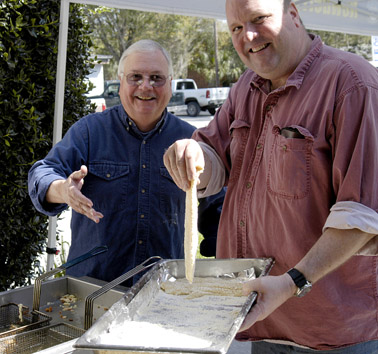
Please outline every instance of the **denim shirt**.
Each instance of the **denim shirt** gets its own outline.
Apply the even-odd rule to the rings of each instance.
[[[163,163],[163,155],[166,149],[178,139],[190,138],[195,128],[184,121],[165,111],[162,118],[153,130],[143,134],[127,115],[122,105],[118,105],[100,113],[95,113],[82,118],[71,127],[61,141],[53,147],[46,158],[35,163],[29,173],[29,193],[33,203],[38,211],[51,216],[56,215],[67,208],[67,204],[48,204],[45,200],[45,195],[50,184],[57,179],[67,178],[72,172],[79,170],[81,165],[88,166],[88,174],[85,178],[81,192],[92,201],[94,209],[102,213],[105,217],[97,224],[73,210],[71,223],[72,239],[68,260],[75,258],[96,246],[107,245],[108,251],[68,269],[67,274],[75,276],[88,276],[107,281],[111,281],[152,256],[159,256],[165,259],[178,259],[184,257],[183,239],[184,235],[185,193],[176,186]],[[224,195],[224,191],[206,201],[208,208],[216,209],[216,217],[206,221],[210,228],[201,230],[206,238],[216,238],[216,229],[213,224],[218,222]]]

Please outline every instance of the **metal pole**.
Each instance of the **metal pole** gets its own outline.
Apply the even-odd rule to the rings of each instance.
[[[70,0],[61,0],[60,9],[60,20],[58,44],[57,72],[56,77],[55,103],[54,116],[53,139],[53,145],[60,141],[62,137],[63,114],[64,102],[65,74],[66,70],[66,57],[68,37],[69,13]],[[52,249],[56,247],[56,235],[57,217],[49,217],[48,238],[47,246]],[[54,254],[47,254],[47,267],[46,271],[52,270],[54,265]]]
[[[214,23],[214,31],[215,57],[215,69],[216,83],[216,87],[219,87],[220,85],[219,75],[219,71],[218,52],[218,42],[217,25],[217,21],[215,18]]]

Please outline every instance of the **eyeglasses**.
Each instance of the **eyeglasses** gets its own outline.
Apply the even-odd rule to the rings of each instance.
[[[160,87],[164,86],[169,76],[167,77],[163,75],[157,74],[145,75],[138,73],[132,73],[125,75],[127,83],[132,86],[141,86],[144,81],[144,79],[147,79],[149,83],[152,87]]]

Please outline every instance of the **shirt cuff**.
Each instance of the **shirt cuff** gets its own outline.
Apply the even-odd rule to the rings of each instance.
[[[331,212],[327,219],[323,229],[323,233],[327,228],[344,229],[358,229],[369,234],[378,235],[378,213],[374,210],[362,204],[351,201],[344,201],[338,202],[330,209]],[[378,236],[376,236],[368,242],[357,254],[360,255],[378,255]]]
[[[46,195],[49,188],[52,182],[58,180],[65,179],[63,177],[56,175],[49,174],[43,177],[40,181],[40,189],[36,193],[37,187],[34,192],[36,195],[34,199],[32,198],[35,202],[34,204],[37,210],[48,216],[55,216],[66,209],[67,209],[68,205],[63,203],[59,204],[53,203],[48,203],[46,200]]]
[[[204,189],[198,190],[197,194],[198,198],[202,198],[207,197],[211,195],[217,194],[223,188],[225,181],[225,168],[220,158],[213,148],[203,142],[198,142],[204,153],[207,155],[211,162],[212,167],[212,171],[208,185]]]

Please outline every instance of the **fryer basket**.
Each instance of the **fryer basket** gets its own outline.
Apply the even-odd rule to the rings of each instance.
[[[18,304],[12,303],[0,306],[0,339],[9,336],[26,331],[42,327],[49,325],[52,318],[38,311],[31,311],[30,313],[28,307],[22,305],[22,322],[20,319],[20,309]]]
[[[25,354],[34,353],[71,340],[80,337],[85,332],[84,330],[65,323],[60,323],[53,325],[47,326],[14,335],[0,339],[0,352],[4,354]]]

